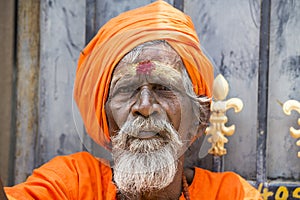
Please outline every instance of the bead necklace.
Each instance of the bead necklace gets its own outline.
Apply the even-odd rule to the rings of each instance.
[[[188,189],[188,185],[185,174],[184,175],[184,170],[182,173],[182,178],[183,190],[183,194],[186,200],[190,200],[190,195]]]

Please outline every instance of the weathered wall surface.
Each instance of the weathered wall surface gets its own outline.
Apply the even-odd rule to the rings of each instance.
[[[16,92],[15,119],[15,141],[16,145],[15,150],[15,165],[14,176],[15,180],[23,180],[32,173],[32,168],[34,168],[36,148],[36,144],[38,125],[38,104],[39,54],[39,1],[35,0],[30,1],[20,1],[17,5],[18,12],[17,19],[18,28],[17,32],[16,59]]]
[[[0,9],[0,49],[2,49],[2,53],[0,55],[0,61],[1,59],[0,68],[0,114],[0,159],[1,157],[0,166],[0,174],[3,180],[3,184],[7,184],[12,182],[12,177],[8,175],[11,174],[13,165],[12,148],[14,145],[13,139],[11,135],[13,134],[12,126],[13,116],[13,89],[14,75],[13,71],[14,67],[14,37],[15,35],[14,22],[15,15],[14,17],[15,4],[13,1],[9,1],[1,0],[0,3],[1,4]]]
[[[290,178],[296,180],[300,180],[300,159],[296,157],[299,150],[299,146],[296,146],[296,140],[290,136],[288,128],[292,126],[299,130],[299,125],[296,123],[299,117],[299,113],[293,112],[291,116],[287,116],[283,113],[279,102],[283,103],[290,99],[300,100],[300,11],[300,1],[276,0],[278,1],[272,1],[271,13],[270,36],[270,53],[269,94],[268,103],[269,109],[268,113],[269,119],[268,126],[269,132],[267,142],[268,151],[267,166],[268,176],[272,178],[280,177],[285,178]]]
[[[125,1],[113,0],[69,0],[63,1],[53,0],[18,1],[17,31],[16,67],[13,71],[12,57],[7,56],[9,69],[4,70],[1,65],[1,81],[10,87],[0,87],[1,93],[6,97],[1,99],[1,111],[6,109],[5,113],[6,123],[0,123],[2,129],[7,131],[14,130],[16,147],[15,154],[15,168],[14,173],[15,183],[23,181],[33,169],[57,155],[68,154],[83,150],[80,137],[88,141],[84,136],[84,129],[81,123],[74,125],[72,109],[72,92],[77,60],[80,51],[103,24],[113,17],[124,11],[148,4],[154,0],[131,0]],[[210,1],[192,0],[174,1],[168,3],[180,3],[185,11],[193,20],[201,42],[203,49],[215,65],[215,75],[222,73],[229,83],[230,87],[228,98],[237,97],[243,100],[244,106],[242,112],[235,114],[232,110],[228,111],[229,120],[228,125],[236,124],[236,132],[230,139],[226,146],[228,153],[225,158],[225,170],[232,170],[237,172],[248,179],[255,180],[256,174],[257,151],[256,153],[258,117],[261,113],[258,109],[258,92],[261,88],[258,83],[259,53],[261,18],[261,1],[220,0]],[[291,99],[300,100],[300,81],[299,77],[300,69],[300,42],[299,38],[300,30],[299,2],[274,0],[271,5],[270,32],[270,52],[268,74],[269,79],[268,92],[267,174],[270,179],[283,178],[294,180],[300,180],[300,165],[295,153],[300,150],[295,144],[295,139],[290,138],[288,129],[291,125],[297,128],[296,122],[299,115],[295,113],[291,116],[285,116],[279,103]],[[11,113],[8,108],[15,103],[15,123],[12,128],[8,124]],[[16,73],[16,99],[11,99],[12,73]],[[8,144],[2,145],[3,141],[10,137],[8,133],[1,132],[1,148],[8,149]],[[8,169],[8,154],[1,154],[6,161],[1,164],[1,169]],[[93,149],[92,143],[87,143],[87,149]],[[12,56],[12,48],[5,54]],[[8,29],[7,37],[14,29]],[[12,46],[10,37],[7,45]]]
[[[196,0],[192,1],[185,1],[185,12],[191,16],[194,22],[203,48],[214,64],[215,68],[215,75],[221,73],[229,83],[230,90],[227,98],[238,97],[244,102],[244,108],[240,113],[236,114],[230,110],[228,113],[229,119],[228,124],[236,124],[236,132],[233,136],[229,138],[229,143],[227,144],[228,154],[225,159],[225,170],[232,170],[244,175],[248,178],[254,178],[256,173],[255,169],[256,163],[256,150],[257,92],[258,88],[257,83],[259,40],[260,14],[260,6],[258,1],[241,1],[237,0],[221,1],[205,1]]]
[[[68,0],[70,1],[41,1],[40,14],[40,60],[39,83],[39,105],[38,133],[36,163],[34,164],[39,165],[47,161],[55,155],[68,154],[82,150],[81,144],[77,134],[76,127],[73,120],[72,113],[72,99],[73,85],[76,68],[77,59],[81,50],[84,46],[85,42],[85,8],[86,6],[85,1]]]

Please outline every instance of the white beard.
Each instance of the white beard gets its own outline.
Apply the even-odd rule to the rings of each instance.
[[[163,121],[159,121],[159,122],[151,120],[146,123],[148,125],[141,125],[141,120],[136,120],[124,124],[119,133],[116,137],[112,138],[113,147],[112,151],[114,159],[114,180],[117,186],[122,193],[134,194],[135,195],[162,189],[169,185],[172,182],[177,171],[177,163],[178,153],[181,148],[182,144],[175,129],[167,122]],[[146,126],[148,130],[154,130],[159,128],[159,133],[163,133],[161,137],[150,139],[143,139],[145,140],[130,137],[136,134]]]

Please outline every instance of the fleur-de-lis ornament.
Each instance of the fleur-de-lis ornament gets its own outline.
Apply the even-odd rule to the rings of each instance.
[[[287,100],[283,105],[283,111],[286,115],[290,115],[292,110],[294,110],[300,113],[300,102],[295,100]],[[293,138],[298,139],[299,139],[296,143],[297,146],[300,146],[300,129],[295,129],[294,127],[290,127],[290,134]],[[300,118],[298,118],[298,125],[300,125]],[[300,150],[298,153],[298,157],[300,158]]]
[[[233,98],[226,100],[224,100],[227,96],[229,89],[228,83],[220,73],[215,79],[213,85],[213,95],[214,99],[211,103],[211,108],[210,124],[206,130],[206,134],[211,135],[208,139],[208,142],[211,143],[211,147],[207,152],[216,156],[224,156],[227,152],[225,148],[224,149],[224,144],[228,142],[228,139],[224,136],[230,136],[234,134],[235,130],[235,124],[228,127],[224,126],[228,119],[226,115],[226,111],[231,108],[233,108],[235,112],[240,112],[243,107],[243,102],[238,98]]]

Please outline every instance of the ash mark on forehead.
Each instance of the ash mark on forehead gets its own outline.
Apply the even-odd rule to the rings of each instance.
[[[148,60],[146,61],[139,62],[136,68],[136,74],[149,75],[150,75],[153,70],[155,70],[155,66],[153,62],[152,64],[152,62]]]

